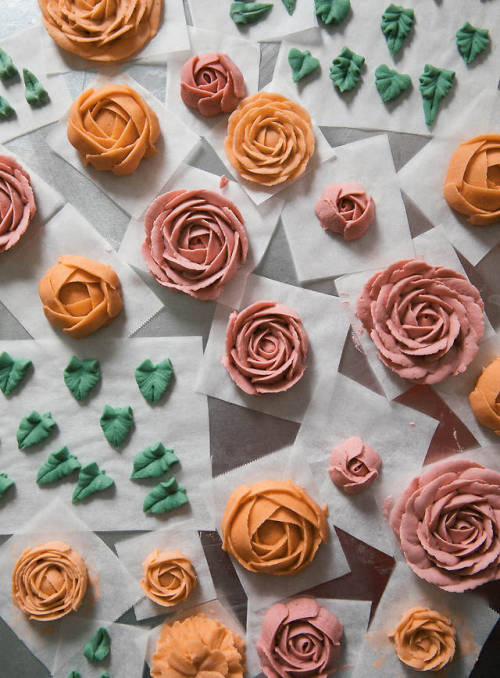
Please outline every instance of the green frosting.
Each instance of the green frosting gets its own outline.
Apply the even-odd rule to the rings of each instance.
[[[114,480],[108,476],[104,470],[100,470],[97,463],[93,462],[80,469],[77,484],[72,497],[72,504],[80,501],[97,492],[106,490],[114,484]]]
[[[56,482],[69,475],[75,471],[80,469],[81,465],[76,456],[71,454],[66,446],[49,455],[48,459],[40,468],[37,475],[36,481],[38,485],[42,485]]]
[[[27,102],[34,107],[43,107],[51,101],[48,93],[34,74],[27,69],[23,68],[23,76],[25,87],[25,97]]]
[[[357,54],[344,46],[339,56],[333,60],[329,76],[339,90],[343,92],[353,89],[358,83],[361,77],[361,68],[365,61],[364,57]]]
[[[133,472],[130,479],[142,479],[152,477],[158,477],[164,474],[171,466],[179,461],[173,450],[165,448],[161,441],[152,446],[149,446],[137,454],[133,463]]]
[[[64,371],[64,380],[66,385],[71,393],[77,401],[83,401],[88,397],[90,392],[97,384],[101,377],[99,361],[94,359],[83,359],[73,356]]]
[[[341,23],[346,17],[350,10],[350,0],[315,0],[315,5],[316,15],[320,18],[323,23],[327,25],[332,23],[337,24]]]
[[[420,89],[423,99],[423,104],[426,124],[429,128],[433,123],[438,113],[442,99],[449,93],[454,83],[455,73],[451,71],[426,64],[424,68],[424,73],[419,77]]]
[[[4,472],[0,472],[0,498],[2,498],[9,488],[15,485],[14,481],[5,473]]]
[[[387,102],[397,98],[405,91],[410,88],[412,83],[409,75],[399,73],[395,70],[390,69],[384,64],[376,68],[375,75],[375,81],[376,87],[383,101]]]
[[[11,80],[15,78],[19,78],[19,72],[17,68],[14,64],[12,59],[4,50],[0,49],[0,80],[5,81]]]
[[[91,662],[100,662],[107,658],[110,652],[111,639],[107,630],[103,627],[99,627],[95,634],[86,644],[83,651],[84,656]]]
[[[401,48],[405,39],[410,33],[414,25],[415,17],[413,9],[409,9],[391,4],[385,11],[382,16],[381,23],[381,28],[387,42],[390,53],[393,57]]]
[[[50,412],[41,414],[34,410],[30,414],[24,417],[20,422],[17,433],[17,440],[19,449],[24,449],[37,444],[49,437],[51,433],[57,426],[56,422],[53,420]]]
[[[162,397],[169,385],[173,374],[173,367],[169,357],[161,362],[155,365],[148,359],[144,360],[135,370],[135,379],[142,394],[147,401],[151,403],[156,402]]]
[[[467,22],[456,32],[456,40],[457,48],[467,64],[469,64],[481,53],[489,47],[490,43],[489,31],[486,29],[476,28]]]
[[[272,8],[274,4],[270,3],[244,2],[239,1],[237,2],[232,2],[230,9],[230,16],[237,25],[244,25],[258,22],[259,20],[263,19]]]
[[[143,510],[147,513],[160,514],[180,507],[188,502],[185,488],[178,485],[177,480],[173,477],[164,482],[161,482],[154,487],[146,497],[143,504]]]
[[[76,670],[74,670],[69,673],[67,678],[81,678],[81,673]]]
[[[15,116],[15,110],[10,104],[6,98],[0,95],[0,120],[7,120]]]
[[[13,358],[6,352],[2,352],[0,355],[0,389],[5,395],[9,395],[13,391],[19,386],[25,377],[28,370],[32,365],[32,360],[25,358]]]
[[[294,13],[296,5],[296,0],[282,0],[283,3],[289,15],[291,15]]]
[[[291,48],[288,55],[288,61],[292,71],[292,77],[294,82],[297,82],[314,71],[319,67],[319,60],[311,55],[310,51],[306,51],[302,52],[295,48]]]
[[[100,678],[110,678],[109,674],[110,673],[106,672],[102,674],[101,674]]]
[[[99,422],[106,438],[111,445],[116,448],[120,448],[129,434],[134,424],[133,412],[130,406],[114,408],[106,404]]]

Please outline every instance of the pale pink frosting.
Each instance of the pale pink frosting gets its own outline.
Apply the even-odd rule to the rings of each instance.
[[[477,354],[479,342],[483,336],[484,326],[483,314],[484,306],[478,290],[462,275],[451,269],[430,265],[423,261],[403,260],[391,265],[368,280],[358,300],[356,312],[377,348],[380,360],[401,377],[422,384],[435,384],[448,377],[462,373]]]
[[[213,52],[192,56],[182,67],[180,76],[181,80],[180,91],[182,100],[188,107],[197,109],[200,114],[206,117],[212,117],[221,113],[231,113],[237,106],[240,100],[246,96],[246,87],[242,73],[233,61],[225,54]]]
[[[247,307],[239,313],[235,311],[230,315],[226,331],[226,353],[222,361],[236,385],[248,394],[256,395],[286,391],[301,378],[306,368],[305,362],[308,351],[308,337],[299,315],[293,309],[272,301],[259,301]]]
[[[9,250],[19,241],[26,231],[36,212],[36,205],[29,174],[17,163],[15,159],[9,156],[0,155],[0,253]]]
[[[372,197],[365,192],[362,185],[352,182],[334,183],[327,186],[315,206],[315,213],[324,229],[342,235],[345,241],[350,241],[361,238],[366,232],[373,221],[375,214],[375,204]]]
[[[441,461],[412,481],[395,504],[390,515],[390,524],[396,535],[409,565],[419,577],[450,592],[460,592],[477,587],[489,581],[500,579],[500,473],[465,459]]]
[[[283,603],[277,603],[268,609],[263,620],[261,635],[257,643],[257,648],[263,671],[268,678],[324,678],[337,667],[340,651],[340,642],[343,632],[343,627],[339,620],[325,608],[319,605],[316,600],[306,597],[302,597]]]
[[[183,292],[202,300],[216,299],[226,282],[231,279],[239,267],[246,261],[248,250],[248,240],[243,218],[237,207],[229,200],[214,191],[200,189],[191,191],[181,190],[172,191],[158,197],[149,207],[145,216],[145,240],[142,246],[142,253],[151,273],[161,285]]]
[[[328,470],[332,482],[348,494],[357,494],[369,486],[378,476],[382,460],[376,451],[356,435],[345,440],[332,450],[330,460],[330,466]]]

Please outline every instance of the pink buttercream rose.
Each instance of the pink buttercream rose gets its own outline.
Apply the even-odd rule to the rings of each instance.
[[[484,306],[478,290],[462,275],[453,270],[415,260],[397,261],[384,270],[375,274],[365,285],[357,303],[356,313],[378,350],[378,356],[383,363],[401,377],[422,384],[435,384],[448,377],[462,373],[477,354],[479,342],[483,336],[484,326],[483,314]]]
[[[268,678],[325,678],[337,667],[340,651],[340,642],[343,632],[343,627],[339,620],[325,608],[319,605],[316,600],[306,597],[302,597],[283,603],[276,603],[267,611],[263,621],[261,635],[257,643],[257,650],[263,671]]]
[[[305,362],[308,351],[308,337],[299,315],[292,309],[272,301],[259,301],[239,312],[235,311],[230,315],[226,331],[226,352],[222,361],[236,385],[248,394],[256,395],[286,391],[301,378],[306,368]]]
[[[334,448],[331,453],[330,464],[328,471],[331,479],[334,484],[348,494],[357,494],[369,486],[379,476],[378,472],[382,463],[380,456],[373,448],[364,443],[360,437],[354,436],[345,440]]]
[[[202,115],[206,117],[212,117],[220,113],[231,113],[237,106],[240,100],[246,96],[246,87],[242,73],[233,61],[225,54],[213,52],[192,56],[182,67],[180,76],[181,80],[180,91],[182,100],[188,107],[196,109]]]
[[[238,268],[246,261],[248,250],[248,240],[242,215],[232,202],[214,191],[200,189],[191,191],[181,190],[172,191],[158,197],[149,207],[145,216],[145,240],[142,246],[142,253],[151,273],[161,285],[183,292],[202,300],[216,299],[225,284],[232,278]]]
[[[409,565],[419,577],[450,592],[462,592],[500,578],[500,473],[465,459],[441,461],[412,481],[395,504],[390,515],[390,524],[400,542],[404,554]]]
[[[19,241],[26,231],[36,212],[36,205],[29,174],[17,163],[15,159],[9,156],[0,155],[0,253],[9,250]]]
[[[363,187],[359,184],[351,182],[339,183],[334,183],[327,186],[315,206],[315,213],[323,229],[342,235],[347,242],[358,239],[364,235],[373,221],[375,214],[375,204],[372,197],[366,193]]]

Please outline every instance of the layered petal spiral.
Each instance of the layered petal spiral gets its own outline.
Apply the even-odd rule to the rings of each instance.
[[[0,253],[7,251],[17,244],[28,228],[36,212],[36,202],[29,175],[13,157],[0,155]]]
[[[148,597],[160,605],[170,607],[187,600],[197,582],[196,574],[189,558],[178,550],[168,553],[163,553],[158,550],[153,550],[143,563],[144,575],[141,581],[141,586]]]
[[[375,215],[375,204],[373,198],[365,192],[362,185],[352,182],[334,183],[327,186],[324,190],[319,201],[315,204],[315,213],[322,227],[326,230],[342,235],[345,241],[350,241],[358,239],[364,235],[372,223]]]
[[[333,483],[348,494],[357,494],[367,488],[378,476],[382,462],[378,453],[358,436],[354,436],[345,440],[334,448],[331,453],[328,472]]]

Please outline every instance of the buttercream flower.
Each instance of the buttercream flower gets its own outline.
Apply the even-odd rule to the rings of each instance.
[[[321,543],[326,542],[328,537],[327,506],[321,508],[305,491],[290,480],[284,481],[265,480],[249,485],[243,485],[233,491],[227,502],[222,520],[223,549],[232,555],[246,570],[277,575],[296,575],[308,567],[314,558]]]
[[[243,678],[245,671],[245,646],[241,637],[230,629],[219,622],[200,613],[169,625],[168,622],[164,622],[152,661],[151,674],[152,678]]]
[[[271,301],[255,302],[240,312],[235,311],[230,315],[226,331],[226,352],[222,359],[223,364],[238,387],[250,395],[256,395],[286,391],[301,378],[306,368],[305,362],[308,351],[308,337],[299,315],[293,309]]]
[[[284,603],[276,603],[266,612],[262,625],[261,635],[257,643],[257,649],[264,674],[269,678],[325,678],[336,669],[340,651],[340,642],[343,632],[343,627],[339,620],[325,608],[319,605],[316,600],[306,597],[300,597]]]
[[[119,315],[123,307],[119,278],[110,266],[80,256],[65,255],[58,258],[58,263],[47,271],[39,283],[39,293],[45,315],[51,324],[73,338],[82,338],[101,328],[110,324],[115,317]]]
[[[115,62],[129,58],[137,52],[157,33],[162,7],[162,0],[38,0],[44,25],[49,34],[60,47],[81,57],[98,62]]]
[[[0,253],[9,250],[19,241],[26,231],[36,212],[36,205],[29,174],[12,157],[0,155]]]
[[[58,619],[79,608],[84,598],[88,584],[87,568],[81,556],[65,543],[53,541],[25,550],[17,561],[12,576],[12,595],[14,603],[31,619],[39,621],[51,621]]]
[[[326,230],[342,235],[345,241],[350,241],[358,239],[364,235],[373,221],[375,214],[375,204],[372,197],[366,193],[363,187],[359,184],[351,182],[329,184],[324,190],[319,201],[315,204],[315,213],[322,227]]]
[[[226,155],[232,165],[244,179],[267,186],[272,186],[295,179],[303,174],[315,149],[315,140],[310,116],[302,106],[279,94],[266,92],[259,92],[241,101],[229,118],[225,146]]]
[[[367,488],[379,476],[378,472],[382,463],[381,459],[376,451],[356,435],[345,440],[332,450],[330,460],[330,466],[328,470],[332,482],[348,494],[356,494]]]
[[[422,607],[413,607],[406,611],[394,631],[388,637],[393,641],[396,654],[403,663],[418,671],[439,671],[453,659],[455,651],[456,632],[449,618],[434,610]]]
[[[183,65],[180,75],[181,82],[180,87],[181,98],[188,107],[196,109],[200,114],[206,117],[212,117],[220,113],[231,113],[246,94],[246,87],[242,73],[233,61],[225,53],[211,52],[193,56]]]
[[[469,395],[469,401],[475,416],[481,424],[493,430],[500,437],[500,357],[490,363],[483,371],[476,384],[475,388]]]
[[[145,216],[145,240],[142,247],[143,256],[151,273],[161,285],[186,293],[203,300],[213,299],[219,296],[224,286],[246,260],[248,252],[248,240],[243,217],[234,203],[214,191],[200,189],[191,191],[181,190],[171,191],[158,197],[149,207]]]
[[[167,607],[186,601],[197,582],[196,574],[189,558],[178,550],[168,553],[163,553],[155,549],[146,559],[143,564],[144,570],[144,576],[141,580],[141,585],[147,596],[160,605]]]
[[[143,159],[153,156],[157,151],[154,145],[160,135],[160,128],[156,114],[135,90],[125,85],[110,84],[99,88],[86,90],[74,101],[70,109],[67,132],[69,141],[76,148],[85,166],[89,164],[99,171],[110,171],[117,175],[129,175],[135,171]]]
[[[372,277],[365,285],[357,303],[356,313],[378,349],[378,356],[383,363],[401,377],[423,385],[437,383],[448,377],[463,373],[476,354],[484,329],[483,313],[484,305],[477,289],[462,275],[453,270],[415,260],[404,260],[395,263]]]
[[[411,482],[394,506],[390,516],[390,523],[400,543],[408,564],[418,576],[450,592],[461,592],[500,578],[500,473],[465,459],[455,459],[438,463]]]
[[[500,134],[486,134],[474,138],[460,144],[451,157],[443,188],[444,196],[448,203],[453,209],[466,216],[469,223],[476,226],[486,225],[500,222]]]

